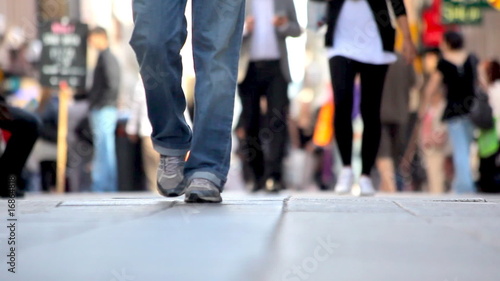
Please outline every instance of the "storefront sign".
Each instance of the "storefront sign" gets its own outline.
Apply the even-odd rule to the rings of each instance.
[[[482,9],[489,6],[486,0],[443,0],[441,10],[442,24],[480,24],[482,21]]]

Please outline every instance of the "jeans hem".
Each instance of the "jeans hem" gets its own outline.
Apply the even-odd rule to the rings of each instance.
[[[225,179],[217,175],[211,171],[204,170],[200,170],[192,172],[189,174],[184,176],[190,181],[196,178],[209,180],[210,181],[216,185],[218,189],[222,192],[223,191],[223,187],[225,183]]]
[[[153,148],[159,153],[164,156],[170,156],[174,157],[185,156],[189,150],[189,148],[183,149],[178,149],[166,148],[162,146],[155,143],[153,143]]]

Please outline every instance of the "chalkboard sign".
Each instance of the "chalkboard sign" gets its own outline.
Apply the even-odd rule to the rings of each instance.
[[[80,90],[85,89],[87,54],[87,40],[88,28],[86,24],[74,22],[63,23],[56,21],[41,23],[40,30],[40,38],[43,47],[40,62],[41,85],[48,87],[58,87],[61,81],[66,81],[70,87]]]

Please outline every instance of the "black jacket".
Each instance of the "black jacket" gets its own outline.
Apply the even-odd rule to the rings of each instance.
[[[383,45],[383,49],[386,51],[393,51],[395,42],[395,30],[392,26],[386,0],[367,0],[374,15]],[[346,0],[334,0],[329,2],[328,9],[327,23],[328,25],[325,41],[326,46],[333,46],[335,28],[336,26],[337,20],[343,5]],[[390,0],[396,17],[406,15],[406,9],[403,0]]]
[[[89,93],[89,99],[90,107],[97,109],[107,106],[116,106],[118,96],[120,81],[120,69],[119,64],[116,58],[108,48],[100,53],[94,73],[94,78],[92,87]]]

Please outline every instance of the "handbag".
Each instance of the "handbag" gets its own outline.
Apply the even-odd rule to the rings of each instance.
[[[477,69],[478,61],[476,57],[472,55],[472,63],[473,75],[475,83],[475,93],[469,115],[469,117],[473,124],[477,127],[484,130],[493,129],[494,125],[493,111],[491,106],[489,103],[489,96],[483,91],[481,89],[478,84],[478,80]]]
[[[473,124],[477,127],[484,130],[490,129],[494,127],[493,112],[492,108],[489,103],[489,98],[487,94],[479,90],[478,90],[475,95],[469,115],[469,117]]]

